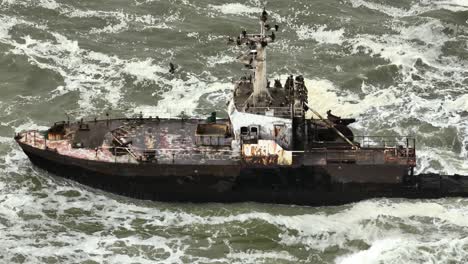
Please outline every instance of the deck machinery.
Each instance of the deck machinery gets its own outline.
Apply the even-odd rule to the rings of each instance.
[[[46,131],[24,131],[15,135],[16,141],[34,164],[51,172],[97,188],[137,198],[168,201],[211,202],[234,202],[249,201],[319,205],[339,204],[377,197],[433,198],[448,196],[466,196],[468,192],[468,181],[459,175],[447,176],[433,174],[415,175],[416,158],[415,139],[408,137],[359,137],[354,135],[348,126],[357,120],[341,118],[328,111],[326,116],[321,116],[308,101],[308,93],[303,77],[290,75],[285,81],[267,79],[267,46],[274,42],[279,27],[268,24],[268,15],[265,10],[260,17],[260,32],[252,35],[245,30],[236,38],[230,38],[230,42],[247,48],[238,58],[250,72],[236,83],[227,109],[228,119],[217,118],[215,112],[207,118],[168,118],[145,116],[72,122],[66,121],[58,122]],[[311,113],[313,118],[306,118],[306,113]]]

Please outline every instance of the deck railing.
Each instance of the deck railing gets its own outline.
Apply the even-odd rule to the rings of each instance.
[[[416,141],[415,137],[409,136],[400,136],[396,135],[394,136],[354,136],[354,141],[360,144],[361,147],[372,147],[391,148],[403,146],[401,147],[405,148],[416,148]]]
[[[69,112],[65,113],[66,116],[69,122],[73,122],[75,120],[80,120],[82,117],[84,121],[114,119],[137,118],[162,118],[166,119],[179,118],[188,118],[205,119],[209,117],[212,112],[216,112],[218,118],[227,118],[227,111],[220,111],[213,108],[192,108],[174,107],[172,108],[167,108],[159,110],[151,110],[147,111],[142,109],[141,111],[131,112],[122,111],[118,110],[108,110],[102,113],[92,115],[88,115],[77,112]]]
[[[286,118],[290,118],[291,116],[291,107],[287,106],[288,107],[249,107],[244,110],[246,113],[262,115],[275,117]],[[295,107],[294,110],[295,116],[302,116],[304,111],[302,108]]]
[[[414,149],[411,149],[400,151],[396,148],[389,149],[376,149],[354,150],[345,151],[341,150],[316,149],[314,150],[305,152],[304,158],[306,159],[308,164],[323,165],[334,163],[346,163],[369,164],[400,164],[415,165],[416,160]]]
[[[112,155],[114,162],[129,162],[133,161],[138,162],[159,163],[164,164],[201,164],[209,162],[210,164],[217,163],[232,163],[232,162],[240,159],[239,153],[236,153],[231,150],[219,149],[202,150],[192,149],[144,149],[129,147],[99,147],[94,151],[109,151]]]

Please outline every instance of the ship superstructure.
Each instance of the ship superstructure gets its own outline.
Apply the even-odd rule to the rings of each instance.
[[[46,131],[24,131],[15,135],[15,139],[34,164],[61,176],[67,177],[88,185],[132,197],[167,201],[222,202],[252,201],[319,205],[344,203],[375,197],[403,197],[416,198],[467,195],[466,179],[458,176],[414,175],[416,163],[415,139],[410,137],[356,137],[348,126],[357,120],[341,118],[328,111],[326,117],[315,111],[313,103],[308,103],[308,93],[303,77],[290,75],[285,81],[267,79],[267,46],[274,42],[279,27],[268,25],[268,15],[265,10],[260,17],[260,32],[252,34],[244,30],[233,42],[247,50],[238,58],[250,72],[236,83],[227,110],[228,118],[217,118],[215,111],[207,118],[189,118],[182,114],[179,118],[164,118],[156,116],[142,116],[131,118],[112,118],[58,122]],[[313,118],[305,118],[308,111],[313,113]]]

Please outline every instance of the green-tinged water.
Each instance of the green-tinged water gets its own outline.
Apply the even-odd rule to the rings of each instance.
[[[251,32],[257,29],[257,19],[264,2],[255,0],[233,2],[209,0],[138,0],[130,1],[0,0],[0,263],[468,263],[468,199],[410,200],[377,199],[336,207],[306,207],[250,203],[236,204],[176,204],[134,200],[113,195],[58,178],[33,166],[12,140],[14,133],[24,129],[43,128],[56,121],[73,118],[102,116],[106,112],[134,115],[141,111],[146,115],[173,115],[178,113],[201,114],[199,109],[225,109],[232,87],[232,80],[242,76],[243,68],[233,59],[241,52],[237,47],[227,45],[227,37],[237,35],[244,28]],[[360,121],[352,126],[356,134],[387,135],[415,135],[417,139],[418,171],[468,175],[468,0],[382,0],[276,1],[267,4],[272,20],[280,25],[276,43],[269,46],[269,76],[283,78],[289,74],[304,74],[309,92],[309,102],[322,113],[331,108],[336,115],[356,118]],[[179,66],[175,75],[168,74],[169,61]]]

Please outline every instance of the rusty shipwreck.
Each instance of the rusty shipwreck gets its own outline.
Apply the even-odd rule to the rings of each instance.
[[[415,175],[416,158],[415,139],[410,137],[355,137],[349,126],[356,120],[337,117],[329,111],[326,116],[319,115],[308,101],[307,90],[302,76],[290,76],[284,81],[267,79],[267,46],[276,40],[275,32],[279,27],[267,24],[268,14],[264,11],[260,17],[260,32],[252,35],[245,30],[237,37],[229,40],[247,49],[238,59],[249,69],[249,74],[241,78],[235,85],[227,111],[227,118],[217,118],[215,112],[209,118],[168,118],[144,116],[129,118],[111,118],[57,122],[47,131],[24,131],[15,135],[15,140],[34,164],[57,175],[75,180],[84,184],[119,194],[137,198],[166,201],[212,202],[234,202],[249,201],[319,205],[339,204],[377,197],[433,198],[449,196],[468,196],[468,182],[465,177],[430,174]],[[312,113],[313,118],[306,118],[307,112]]]

